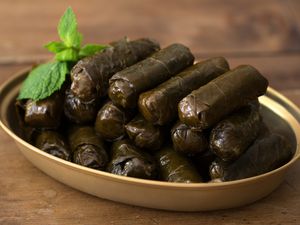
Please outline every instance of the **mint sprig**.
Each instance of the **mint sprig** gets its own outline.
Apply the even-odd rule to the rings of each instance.
[[[60,89],[65,80],[66,76],[69,72],[70,65],[84,57],[92,55],[103,50],[109,46],[105,45],[89,44],[81,47],[83,37],[81,33],[78,32],[78,27],[76,17],[71,7],[68,7],[60,20],[57,28],[60,41],[54,41],[50,42],[44,46],[46,49],[55,54],[53,62],[42,64],[33,69],[23,83],[17,99],[25,99],[40,100],[48,97],[56,91]]]

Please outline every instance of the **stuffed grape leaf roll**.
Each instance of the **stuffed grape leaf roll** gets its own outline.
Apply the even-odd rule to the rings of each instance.
[[[95,132],[93,127],[87,126],[74,126],[69,129],[69,142],[71,149],[73,153],[73,162],[87,167],[100,170],[104,170],[108,162],[108,155],[106,151],[106,147],[105,144],[101,138],[97,136]]]
[[[75,96],[74,95],[70,90],[66,91],[64,107],[64,112],[67,118],[74,123],[80,124],[84,124],[92,122],[95,120],[97,113],[99,109],[99,99],[95,100],[90,100],[92,101],[86,102],[82,101],[81,99]]]
[[[126,133],[125,129],[125,125],[131,120],[134,115],[134,112],[130,110],[126,110],[121,107],[115,105],[113,102],[110,101],[105,104],[102,107],[99,111],[96,118],[95,125],[95,129],[98,134],[106,140],[111,141],[117,140],[122,138]]]
[[[138,115],[128,123],[125,126],[126,131],[128,136],[133,142],[138,147],[147,149],[151,151],[154,151],[159,149],[162,145],[163,144],[165,135],[164,134],[164,128],[162,127],[156,126],[151,123],[150,122],[145,120],[141,115]]]
[[[39,128],[51,129],[55,129],[59,127],[61,119],[63,112],[63,107],[62,107],[64,100],[63,96],[61,92],[55,92],[55,93],[45,99],[37,101],[34,101],[30,99],[28,100],[27,101],[24,108],[25,112],[24,117],[25,124],[26,124],[32,127]]]
[[[204,132],[200,131],[193,130],[188,126],[180,121],[178,121],[173,127],[171,130],[171,137],[173,144],[174,149],[179,152],[189,155],[198,154],[196,153],[201,153],[208,149],[208,138]]]
[[[261,136],[235,161],[229,164],[224,162],[220,161],[215,162],[211,167],[211,174],[212,178],[218,178],[222,181],[229,181],[241,179],[250,177],[262,174],[268,172],[277,168],[285,164],[292,158],[293,154],[293,150],[290,145],[284,137],[278,134],[272,133],[268,133],[265,135]]]
[[[164,147],[155,154],[159,165],[159,169],[160,179],[170,182],[191,183],[202,182],[203,180],[197,170],[191,162],[184,156],[177,152],[173,149],[170,147]]]
[[[177,107],[180,100],[187,95],[192,91],[207,83],[222,74],[229,70],[229,66],[227,61],[222,57],[216,57],[200,62],[199,62],[190,67],[156,87],[155,88],[141,94],[138,101],[139,109],[143,116],[149,121],[155,124],[164,125],[169,123],[176,119],[177,115]]]
[[[210,177],[212,181],[219,181],[224,175],[225,171],[229,164],[228,162],[225,162],[218,158],[217,159],[213,161],[209,167],[209,171]]]
[[[25,120],[25,108],[27,100],[17,100],[15,103],[15,109],[17,121],[19,126],[17,127],[16,128],[16,133],[21,137],[28,142],[33,144],[35,134],[38,129],[30,126],[26,124],[25,123],[24,118]]]
[[[210,137],[210,149],[220,158],[224,161],[232,161],[239,157],[250,145],[257,137],[260,131],[262,120],[261,115],[260,117],[258,106],[254,103],[243,107],[230,115],[221,121],[211,130]]]
[[[145,38],[129,41],[125,38],[111,44],[112,46],[99,53],[81,60],[74,66],[71,72],[71,80],[72,78],[71,90],[74,96],[86,102],[94,100],[107,94],[109,78],[115,73],[145,58],[159,49],[159,44],[155,41]]]
[[[110,85],[108,93],[110,98],[114,103],[122,106],[125,108],[132,108],[136,106],[138,100],[139,94],[152,88],[165,81],[185,68],[193,64],[194,57],[188,48],[183,45],[179,44],[173,44],[155,53],[146,59],[119,72],[112,76],[109,82]]]
[[[212,127],[214,125],[230,113],[253,100],[257,99],[261,95],[265,93],[268,85],[268,81],[253,67],[249,65],[242,65],[222,75],[196,90],[181,100],[178,106],[178,112],[180,120],[188,125],[200,130]]]
[[[59,133],[55,131],[41,131],[37,133],[34,144],[35,146],[43,151],[48,153],[59,158],[69,161],[71,161],[72,154],[66,141],[63,136]]]
[[[107,168],[107,171],[115,174],[132,177],[148,179],[153,179],[157,177],[157,165],[154,158],[150,155],[148,153],[144,152],[136,147],[128,140],[124,139],[125,140],[120,140],[113,143],[111,151],[111,160]]]

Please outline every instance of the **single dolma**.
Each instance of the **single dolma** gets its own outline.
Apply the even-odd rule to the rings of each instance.
[[[125,126],[126,132],[128,136],[133,142],[138,147],[147,149],[151,151],[158,150],[162,145],[164,141],[164,130],[162,127],[156,126],[151,123],[147,121],[140,115],[138,115],[127,124]]]
[[[125,127],[125,126],[130,120],[133,116],[133,112],[130,110],[126,110],[121,107],[117,106],[112,102],[110,101],[103,105],[101,109],[99,111],[96,118],[95,125],[95,129],[98,134],[105,139],[109,141],[112,141],[120,139],[126,134]]]
[[[72,126],[69,131],[69,142],[71,149],[73,153],[73,162],[80,165],[99,170],[104,170],[108,162],[108,155],[106,151],[106,147],[104,143],[101,138],[97,136],[95,132],[93,127],[89,126]]]
[[[249,65],[242,65],[222,75],[196,90],[181,100],[178,106],[178,113],[180,120],[188,125],[193,127],[196,129],[201,130],[212,127],[214,125],[230,113],[253,100],[257,99],[261,95],[265,93],[268,85],[268,81],[253,67]]]
[[[216,57],[200,62],[199,62],[190,67],[156,87],[155,88],[141,94],[139,97],[138,103],[139,109],[143,116],[149,121],[155,124],[164,125],[169,123],[176,119],[177,115],[177,107],[180,100],[187,95],[192,91],[204,85],[215,78],[229,70],[229,66],[227,61],[222,57]]]
[[[107,93],[109,79],[112,75],[121,70],[136,63],[137,62],[145,58],[156,51],[160,48],[158,43],[152,40],[145,38],[129,41],[125,38],[122,40],[112,43],[110,47],[101,52],[89,57],[87,57],[79,61],[73,68],[71,72],[71,78],[72,82],[71,87],[71,92],[78,98],[85,102],[95,101],[98,98],[106,95]]]
[[[232,161],[238,158],[250,145],[254,141],[258,135],[261,127],[262,121],[257,105],[248,104],[250,105],[245,106],[231,114],[229,116],[222,120],[211,130],[209,144],[211,151],[224,161]]]
[[[191,162],[185,157],[170,147],[164,147],[156,153],[156,157],[159,165],[159,170],[160,178],[165,181],[171,182],[188,183],[193,183],[202,182],[203,180],[197,170]]]
[[[270,133],[258,138],[237,160],[231,163],[227,163],[220,160],[215,162],[211,167],[210,171],[212,178],[216,179],[217,178],[223,181],[229,181],[241,179],[250,177],[262,174],[273,170],[285,164],[292,158],[293,154],[293,150],[290,145],[284,137],[278,134]]]
[[[37,130],[37,128],[32,127],[26,124],[24,118],[25,120],[25,108],[27,100],[23,99],[24,100],[17,100],[15,103],[15,109],[17,121],[19,126],[16,127],[16,133],[21,137],[28,142],[33,144],[35,134]]]
[[[67,118],[71,121],[78,124],[83,124],[92,122],[95,120],[97,113],[99,109],[99,99],[95,100],[91,100],[90,102],[86,102],[82,101],[79,97],[74,96],[74,94],[69,90],[66,91],[64,107],[64,112]]]
[[[68,161],[72,161],[71,160],[72,155],[68,145],[63,136],[59,133],[55,131],[52,131],[48,130],[46,131],[42,131],[37,133],[34,144],[35,146],[43,151],[48,153],[52,155]]]
[[[221,179],[224,175],[224,173],[226,169],[229,165],[229,162],[225,162],[222,160],[218,158],[217,159],[213,161],[209,167],[209,170],[210,178],[212,181]]]
[[[147,153],[142,151],[136,147],[128,140],[124,139],[125,140],[120,140],[113,143],[111,153],[111,160],[106,170],[114,174],[132,177],[148,179],[155,179],[157,176],[157,165],[153,157]]]
[[[155,53],[146,59],[117,73],[110,78],[109,83],[109,89],[108,94],[110,98],[113,102],[126,108],[132,108],[136,106],[138,100],[139,94],[152,88],[165,81],[185,68],[193,64],[194,57],[188,48],[183,45],[179,44],[173,44]]]
[[[55,93],[45,99],[37,101],[34,101],[30,99],[26,101],[25,107],[25,111],[24,118],[25,124],[29,125],[29,126],[37,128],[54,129],[58,128],[60,124],[61,119],[63,112],[63,107],[62,107],[64,100],[63,96],[61,92],[55,92]]]
[[[176,151],[190,155],[203,152],[208,149],[208,139],[205,134],[201,131],[193,130],[188,126],[180,121],[178,121],[173,127],[171,130],[171,137],[173,144],[173,146]]]

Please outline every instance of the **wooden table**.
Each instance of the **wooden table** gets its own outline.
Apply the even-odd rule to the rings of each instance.
[[[159,40],[162,46],[175,42],[180,42],[190,47],[198,59],[219,55],[227,57],[232,67],[241,64],[250,64],[256,67],[269,79],[271,86],[279,90],[300,107],[300,1],[295,0],[285,1],[262,1],[258,0],[246,1],[232,0],[228,1],[194,0],[179,1],[166,0],[144,1],[138,0],[124,1],[120,0],[114,1],[95,0],[85,1],[42,1],[0,0],[0,83],[4,82],[15,72],[38,61],[49,59],[50,55],[42,47],[46,42],[57,39],[56,26],[59,18],[68,5],[72,6],[78,16],[79,27],[87,42],[106,43],[126,35],[132,38],[148,36]],[[97,198],[75,190],[52,179],[34,167],[21,155],[13,141],[0,129],[0,224],[10,225],[27,224],[65,224],[86,224],[90,225],[95,224],[154,224],[300,224],[300,163],[291,169],[282,185],[268,197],[251,205],[235,209],[211,212],[189,213],[179,213],[154,210],[125,205]]]

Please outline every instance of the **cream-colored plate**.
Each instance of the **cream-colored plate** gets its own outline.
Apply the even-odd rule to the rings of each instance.
[[[23,140],[17,135],[19,130],[14,109],[14,102],[20,86],[26,75],[28,70],[19,73],[10,80],[5,83],[0,90],[0,125],[15,141],[17,145],[26,158],[30,161],[38,168],[55,179],[65,184],[82,191],[103,198],[129,204],[159,209],[182,211],[193,211],[212,210],[236,207],[253,202],[271,193],[283,180],[288,168],[298,160],[300,156],[299,144],[300,138],[300,111],[294,104],[274,90],[269,88],[266,95],[260,98],[262,109],[263,117],[265,121],[271,129],[284,135],[289,139],[295,150],[295,155],[291,161],[278,169],[262,175],[236,181],[220,183],[202,183],[188,184],[172,183],[139,179],[115,175],[105,172],[94,170],[59,159],[44,152],[29,144]]]

